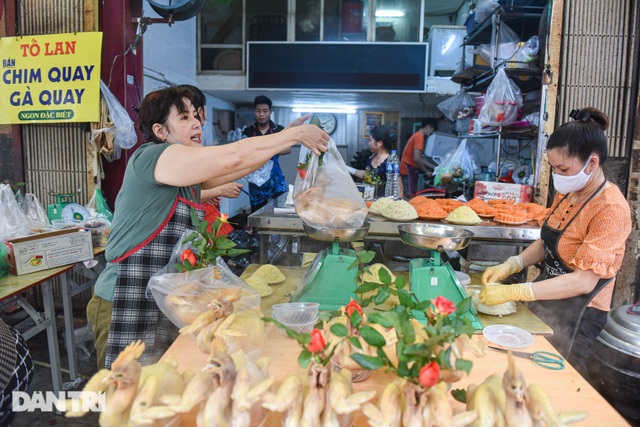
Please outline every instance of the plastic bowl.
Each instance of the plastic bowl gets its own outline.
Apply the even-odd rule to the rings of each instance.
[[[274,319],[297,332],[297,333],[310,332],[317,321],[318,315],[319,304],[310,302],[292,302],[286,303],[276,304],[272,306],[272,315]]]
[[[59,230],[71,228],[84,228],[84,224],[83,221],[76,220],[72,219],[55,219],[51,221],[51,223],[54,230]]]

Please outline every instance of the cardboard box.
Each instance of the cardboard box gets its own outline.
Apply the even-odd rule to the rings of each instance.
[[[525,185],[498,182],[476,181],[474,192],[474,197],[480,198],[486,201],[495,199],[512,200],[517,203],[522,203],[531,202],[533,197],[533,187]]]
[[[87,230],[73,228],[37,234],[31,236],[9,240],[6,244],[9,250],[8,258],[14,275],[21,275],[70,264],[94,258],[91,233]]]

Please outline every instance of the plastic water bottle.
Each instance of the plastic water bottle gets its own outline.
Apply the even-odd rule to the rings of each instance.
[[[400,164],[398,156],[396,150],[392,150],[392,151],[387,160],[386,184],[385,191],[385,197],[391,197],[394,199],[398,199],[398,181],[400,178]]]

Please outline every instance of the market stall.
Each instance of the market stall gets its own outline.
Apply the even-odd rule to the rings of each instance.
[[[588,416],[580,425],[589,426],[612,425],[627,425],[623,418],[566,362],[563,370],[549,370],[523,359],[517,359],[517,365],[529,383],[539,384],[547,393],[558,412],[575,411],[588,411]],[[270,358],[269,374],[274,378],[273,389],[277,389],[285,377],[294,374],[304,375],[305,370],[299,367],[296,362],[300,349],[295,341],[285,336],[283,332],[274,329],[268,332],[268,344],[264,348],[261,355]],[[507,356],[503,353],[486,349],[485,356],[481,357],[470,356],[473,366],[470,375],[453,384],[453,388],[464,388],[473,383],[479,384],[488,376],[492,374],[503,375],[507,365]],[[207,364],[207,355],[196,350],[195,339],[185,336],[180,336],[165,354],[163,360],[170,357],[176,360],[179,372],[189,369],[197,370]],[[262,306],[264,313],[268,315],[273,304],[286,299],[286,295],[300,279],[303,270],[299,268],[281,268],[288,280],[275,286],[275,294],[263,299]],[[368,380],[353,384],[354,393],[373,390],[377,392],[373,402],[379,400],[385,386],[396,379],[391,375],[377,370]],[[528,311],[518,311],[521,317],[511,316],[501,318],[501,323],[523,325],[523,319],[536,327],[545,325]],[[556,351],[542,335],[535,335],[533,343],[526,351]],[[269,413],[265,426],[281,426],[281,416],[277,413]],[[195,414],[192,412],[182,416],[181,426],[193,426]],[[359,410],[355,415],[354,425],[369,425],[367,419]],[[464,411],[464,405],[450,399],[455,412]],[[259,266],[251,265],[245,275],[251,275]],[[484,340],[479,336],[475,336],[474,340]]]

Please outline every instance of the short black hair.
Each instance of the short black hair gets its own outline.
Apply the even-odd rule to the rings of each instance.
[[[175,107],[179,113],[187,112],[188,110],[184,100],[186,97],[193,105],[193,91],[188,88],[172,86],[156,90],[147,94],[140,104],[140,108],[138,116],[138,125],[145,141],[152,141],[156,143],[163,143],[164,141],[158,138],[153,131],[153,125],[157,123],[165,126],[172,107]]]
[[[269,109],[272,109],[272,103],[271,99],[266,96],[262,95],[258,95],[260,96],[255,97],[254,102],[254,107],[255,107],[260,104],[264,104],[268,105]]]
[[[437,131],[439,122],[439,119],[435,118],[426,118],[422,120],[421,124],[421,128],[423,128],[429,125],[435,130],[433,131]]]
[[[396,135],[388,126],[384,125],[379,125],[370,129],[370,134],[372,138],[376,141],[382,141],[384,146],[387,151],[391,152],[395,143],[396,139]]]
[[[575,115],[576,119],[563,124],[556,129],[549,138],[546,150],[566,148],[569,156],[576,157],[582,162],[586,162],[593,153],[597,154],[600,160],[600,164],[604,164],[608,154],[608,145],[607,138],[604,132],[609,127],[609,120],[606,114],[592,107],[587,107],[578,111]]]
[[[193,85],[187,84],[183,84],[175,86],[180,90],[189,90],[193,93],[192,104],[193,105],[199,120],[204,121],[204,117],[199,117],[200,113],[200,108],[204,114],[206,107],[206,97],[202,91],[197,87]]]

